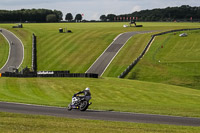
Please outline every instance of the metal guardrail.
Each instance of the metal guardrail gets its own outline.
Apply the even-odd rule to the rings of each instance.
[[[88,73],[70,73],[70,71],[37,71],[37,42],[36,37],[33,33],[32,38],[32,68],[33,72],[32,70],[31,72],[29,68],[26,69],[29,71],[23,72],[10,72],[0,73],[0,77],[20,77],[24,78],[31,77],[79,77],[94,78],[98,78],[98,74]]]
[[[35,72],[37,72],[37,52],[36,41],[36,37],[33,33],[32,38],[32,70]]]

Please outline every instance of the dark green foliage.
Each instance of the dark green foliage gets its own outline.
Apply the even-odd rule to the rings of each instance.
[[[101,15],[100,18],[101,21],[106,21],[107,18],[106,15]]]
[[[63,18],[62,19],[63,15],[62,12],[57,10],[55,10],[54,9],[53,14],[55,14],[57,18],[57,21],[61,21]]]
[[[75,19],[78,23],[79,20],[79,23],[82,19],[82,15],[81,14],[77,14],[75,18]]]
[[[57,22],[61,20],[62,20],[62,16],[63,16],[61,11],[54,10],[54,11],[46,9],[22,9],[20,10],[15,10],[11,11],[5,10],[0,10],[0,22],[27,22],[25,21],[32,22],[46,22],[47,15],[52,14],[54,14],[56,17],[57,18],[56,21]]]
[[[116,19],[116,15],[114,14],[109,14],[106,16],[107,15],[102,15],[100,16],[100,20],[105,22],[106,21],[112,22]]]
[[[107,16],[107,20],[110,21],[114,21],[114,18],[117,16],[114,14],[108,14]]]
[[[46,16],[46,22],[56,22],[57,20],[57,18],[55,14],[50,14]]]
[[[129,20],[131,16],[133,20],[133,17],[137,17],[139,21],[199,21],[200,19],[200,7],[192,7],[188,5],[183,5],[179,7],[169,7],[162,9],[159,8],[150,10],[144,10],[137,12],[137,11],[130,14],[125,14],[116,16],[119,18],[125,18],[127,19],[125,20]],[[124,21],[124,19],[119,19],[119,21]],[[109,21],[112,21],[112,19],[109,19]],[[127,18],[128,16],[128,19]]]
[[[67,13],[65,17],[65,20],[69,21],[69,22],[73,20],[73,17],[71,13]]]

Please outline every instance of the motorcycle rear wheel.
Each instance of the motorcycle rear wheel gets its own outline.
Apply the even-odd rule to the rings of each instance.
[[[88,102],[86,101],[82,101],[79,108],[80,111],[84,111],[87,110],[88,106]]]

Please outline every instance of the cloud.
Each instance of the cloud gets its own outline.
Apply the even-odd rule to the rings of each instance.
[[[137,5],[133,7],[131,11],[131,12],[140,11],[141,9],[141,7]]]
[[[75,16],[78,13],[84,14],[84,19],[89,19],[87,20],[95,19],[99,19],[99,16],[103,14],[108,14],[112,13],[117,15],[122,14],[133,13],[131,12],[138,11],[147,9],[160,8],[164,8],[170,6],[178,6],[185,5],[196,6],[200,6],[200,1],[198,0],[0,0],[0,9],[4,9],[11,10],[26,8],[24,9],[31,8],[40,8],[53,9],[59,10],[63,12],[63,16],[70,12],[71,13]]]

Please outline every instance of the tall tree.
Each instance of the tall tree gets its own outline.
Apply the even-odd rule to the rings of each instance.
[[[114,18],[117,16],[114,14],[109,14],[108,13],[107,18],[109,21],[114,21]]]
[[[181,21],[191,21],[191,17],[193,21],[199,21],[200,19],[200,6],[198,7],[191,7],[187,5],[183,5],[179,7],[169,7],[161,9],[160,8],[149,10],[145,10],[133,12],[134,13],[128,14],[118,15],[117,19],[118,18],[120,18],[120,20],[128,17],[129,19],[133,19],[137,17],[139,21],[176,21],[174,20]],[[112,15],[108,15],[107,18],[110,21],[112,21]]]
[[[50,14],[46,16],[46,21],[49,22],[57,22],[57,16],[54,14]]]
[[[67,13],[65,17],[65,20],[69,21],[69,22],[73,20],[73,15],[71,13]]]
[[[101,15],[100,18],[101,21],[106,21],[107,18],[106,15]]]
[[[81,14],[77,14],[75,18],[76,21],[79,22],[82,20],[82,15]]]
[[[53,12],[57,17],[58,21],[64,20],[63,19],[63,15],[61,11],[55,10]]]

